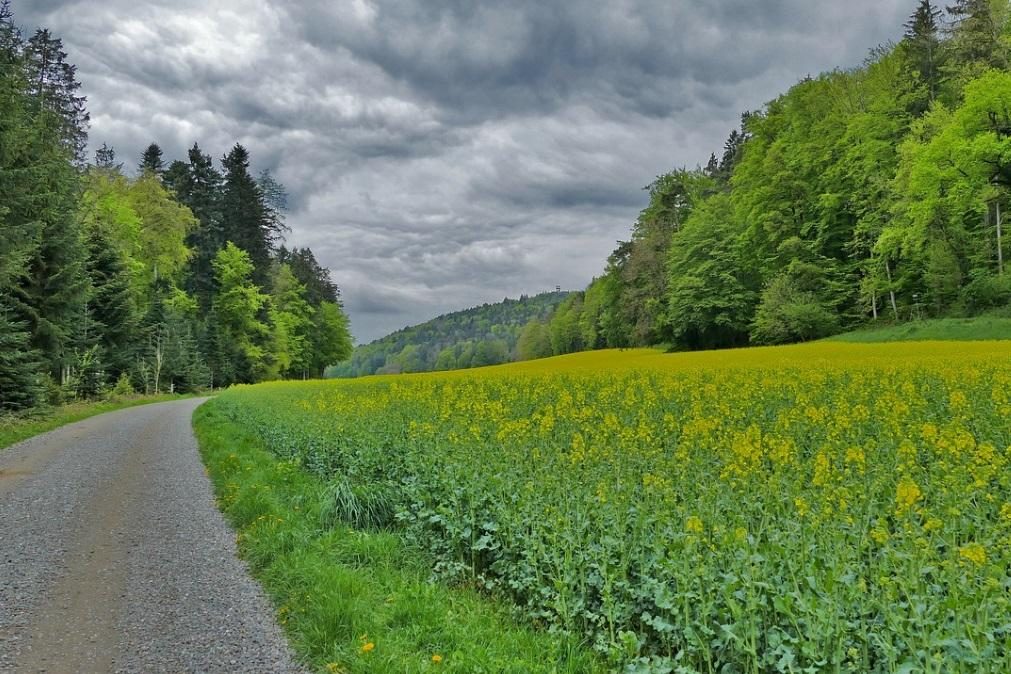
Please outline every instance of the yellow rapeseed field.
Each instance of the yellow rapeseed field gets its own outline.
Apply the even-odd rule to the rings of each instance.
[[[598,352],[471,371],[308,383],[281,383],[234,389],[218,400],[235,420],[256,430],[276,453],[334,482],[338,514],[361,526],[395,526],[416,542],[443,580],[475,584],[509,598],[526,617],[546,628],[581,635],[615,667],[637,672],[1011,672],[1011,346],[1008,342],[872,344],[833,343],[672,355],[650,350]]]

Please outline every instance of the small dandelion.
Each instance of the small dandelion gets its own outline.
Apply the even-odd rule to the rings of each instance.
[[[432,663],[436,664],[440,664],[441,663],[443,659],[441,655],[437,654],[433,654],[431,658]]]

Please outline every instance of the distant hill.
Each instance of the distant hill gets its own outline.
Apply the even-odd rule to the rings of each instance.
[[[523,296],[440,316],[421,325],[405,328],[373,342],[356,348],[349,360],[328,369],[327,376],[343,378],[382,374],[458,369],[499,364],[517,359],[517,343],[524,327],[533,320],[547,321],[562,302],[569,296],[569,292],[551,292],[530,297]]]

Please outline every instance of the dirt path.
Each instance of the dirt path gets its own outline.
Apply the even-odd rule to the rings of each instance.
[[[202,400],[187,400],[133,408],[96,417],[45,434],[0,453],[0,672],[299,672],[265,597],[235,555],[234,535],[218,512],[190,430],[190,415]]]

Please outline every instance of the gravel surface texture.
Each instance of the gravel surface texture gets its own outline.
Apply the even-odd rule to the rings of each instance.
[[[203,400],[193,399],[131,408],[95,417],[47,433],[0,452],[0,672],[302,672],[273,617],[271,604],[236,555],[235,535],[217,509],[191,430],[191,413]]]

